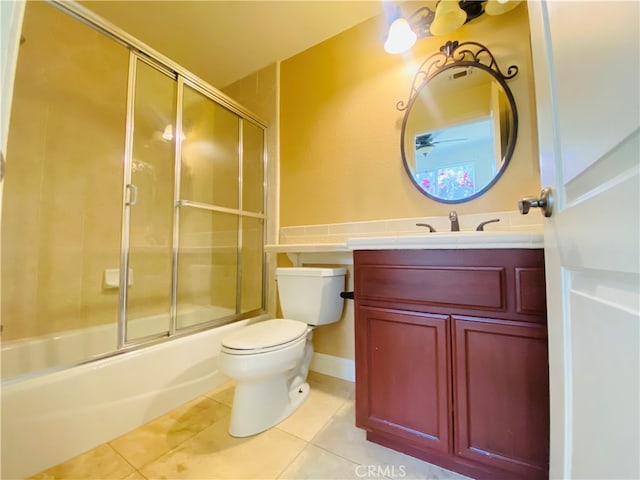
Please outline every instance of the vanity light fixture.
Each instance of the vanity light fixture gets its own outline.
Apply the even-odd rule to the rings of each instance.
[[[418,39],[430,36],[438,36],[451,34],[463,25],[485,13],[489,15],[498,15],[508,12],[520,4],[522,0],[439,0],[434,11],[427,6],[419,8],[407,18],[401,16],[398,7],[398,13],[390,26],[384,46],[385,52],[393,54],[402,53],[410,49]]]

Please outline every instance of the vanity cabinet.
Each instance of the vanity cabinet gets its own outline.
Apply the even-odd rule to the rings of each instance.
[[[475,478],[544,478],[548,476],[549,430],[548,365],[543,251],[539,249],[493,249],[445,250],[358,250],[354,252],[356,355],[356,425],[366,430],[369,440]]]

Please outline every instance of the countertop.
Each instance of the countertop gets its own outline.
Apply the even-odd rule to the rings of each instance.
[[[321,243],[285,244],[265,245],[265,251],[273,253],[310,253],[333,252],[346,252],[356,250],[394,249],[479,249],[544,248],[542,230],[528,231],[489,231],[479,232],[475,231],[423,233],[417,234],[358,237],[349,238],[344,243]]]

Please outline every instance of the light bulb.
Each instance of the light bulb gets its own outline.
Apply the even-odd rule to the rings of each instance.
[[[400,17],[391,24],[384,46],[385,52],[392,54],[397,54],[409,50],[415,43],[417,39],[417,35],[413,31],[406,19]]]
[[[465,11],[461,9],[457,1],[445,0],[441,0],[436,7],[435,17],[430,27],[430,32],[434,35],[446,35],[452,33],[463,25],[467,19],[467,15]]]
[[[488,0],[485,6],[485,12],[489,15],[500,15],[508,12],[512,10],[520,4],[522,0]]]

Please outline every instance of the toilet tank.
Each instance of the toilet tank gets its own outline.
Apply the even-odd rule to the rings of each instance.
[[[338,321],[341,317],[344,301],[340,296],[345,286],[346,268],[322,268],[294,267],[292,268],[276,268],[276,277],[281,308],[284,318],[302,321],[310,325],[322,325]]]

